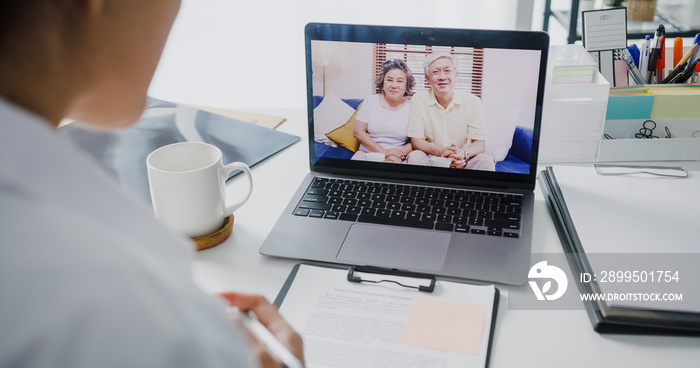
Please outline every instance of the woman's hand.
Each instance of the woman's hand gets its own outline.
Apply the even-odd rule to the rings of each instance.
[[[392,149],[384,149],[384,152],[383,152],[387,158],[391,156],[394,156],[400,159],[401,160],[405,159],[405,155],[406,156],[401,149],[397,149],[396,148]]]
[[[396,163],[401,163],[403,160],[403,158],[397,155],[393,155],[387,155],[385,159],[385,162]]]
[[[278,312],[277,308],[271,304],[263,297],[259,295],[244,294],[231,292],[225,292],[220,294],[223,297],[233,306],[237,307],[244,312],[253,311],[260,322],[286,347],[303,363],[303,342],[301,336],[293,330],[291,326],[286,322]],[[253,339],[253,343],[256,353],[259,358],[262,367],[282,367],[282,365],[276,362],[266,350],[263,344],[258,341]]]

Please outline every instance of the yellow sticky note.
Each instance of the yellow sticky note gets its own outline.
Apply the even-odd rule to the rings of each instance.
[[[670,93],[656,94],[650,116],[651,119],[696,119],[700,118],[700,92],[688,93]]]
[[[485,317],[485,307],[448,302],[423,299],[415,299],[412,304],[401,340],[401,344],[429,349],[478,355],[480,350]]]

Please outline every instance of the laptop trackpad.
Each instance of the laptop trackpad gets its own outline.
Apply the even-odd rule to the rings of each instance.
[[[345,263],[364,265],[370,265],[403,269],[419,269],[433,271],[441,271],[445,260],[451,237],[450,233],[445,233],[423,230],[356,223],[352,225],[336,258]]]

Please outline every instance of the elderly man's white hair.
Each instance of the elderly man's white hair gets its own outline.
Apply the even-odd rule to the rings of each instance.
[[[426,76],[430,75],[429,74],[429,68],[431,64],[435,61],[440,58],[446,58],[450,59],[455,69],[458,70],[458,62],[456,58],[452,54],[445,52],[436,52],[430,54],[425,57],[423,64],[424,71]]]

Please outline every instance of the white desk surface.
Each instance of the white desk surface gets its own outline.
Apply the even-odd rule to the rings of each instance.
[[[553,367],[700,367],[700,337],[687,337],[612,335],[598,334],[593,330],[585,309],[560,311],[544,311],[508,310],[508,290],[506,286],[498,285],[502,292],[491,354],[491,368],[535,365]],[[272,258],[259,254],[259,248],[301,181],[308,172],[308,141],[306,131],[306,111],[302,109],[271,109],[252,111],[283,116],[289,119],[277,129],[300,136],[301,141],[253,167],[254,189],[249,201],[235,213],[233,233],[225,242],[213,248],[197,253],[193,269],[194,278],[203,289],[210,292],[229,290],[261,294],[273,301],[293,266],[300,261]],[[562,253],[561,244],[540,190],[536,188],[533,253]],[[227,183],[227,195],[231,198],[248,183],[236,178]],[[700,162],[685,162],[680,164],[691,170],[700,170]]]

